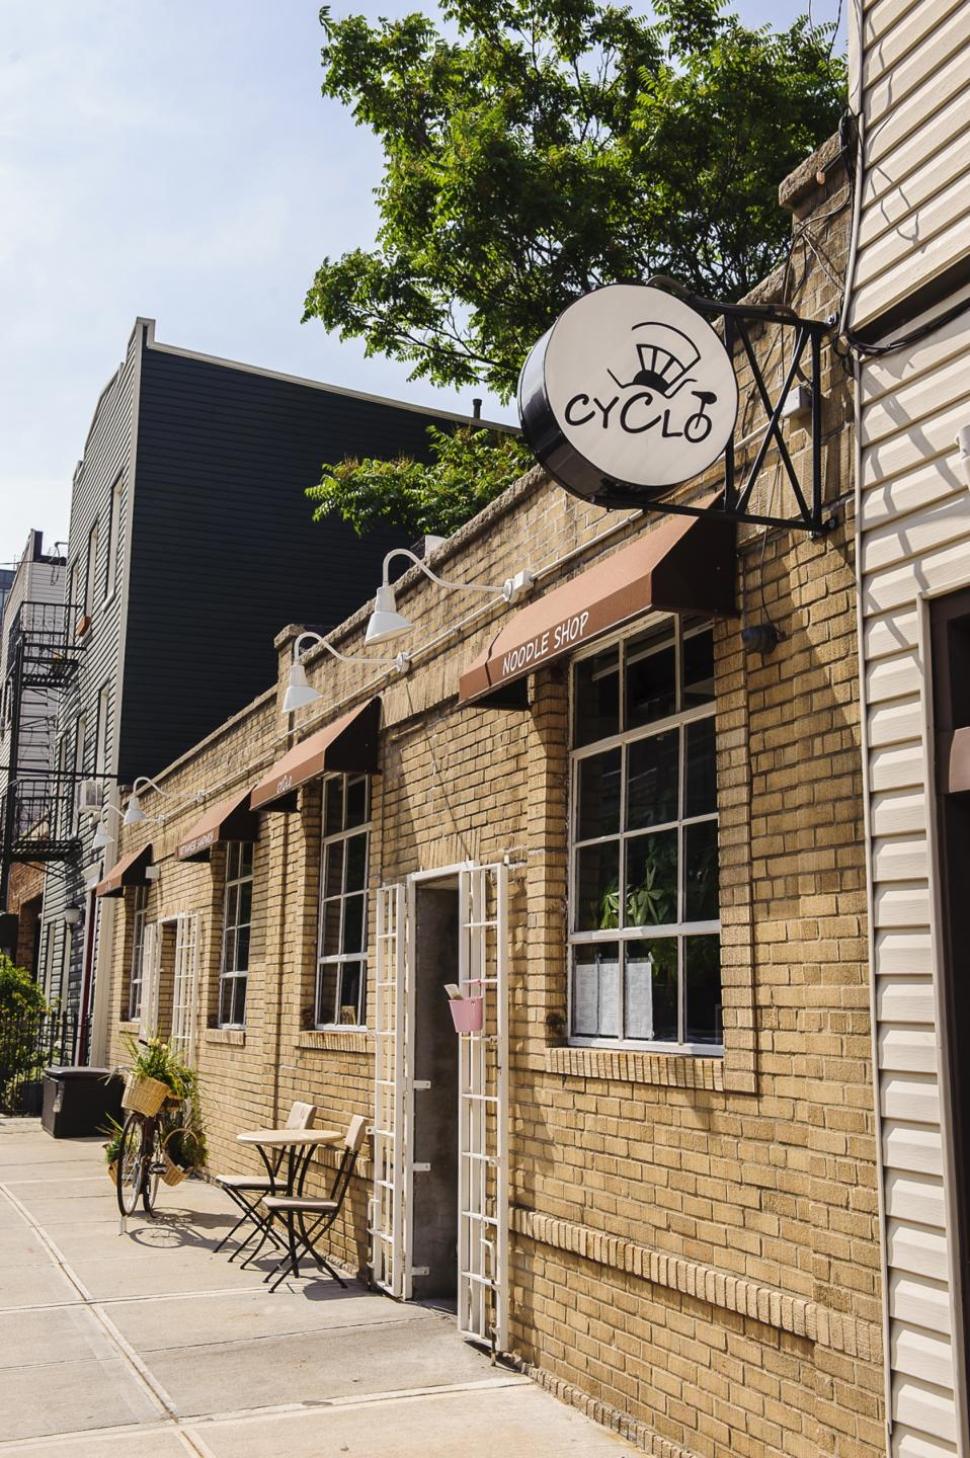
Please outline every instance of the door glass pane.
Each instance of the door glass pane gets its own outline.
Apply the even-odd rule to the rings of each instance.
[[[720,969],[719,936],[713,935],[685,938],[686,1020],[686,1041],[699,1043],[723,1043]]]
[[[627,772],[627,810],[626,829],[636,829],[676,820],[678,815],[678,763],[679,731],[675,729],[635,742],[629,746]]]
[[[657,1041],[674,1042],[678,1041],[678,944],[675,937],[630,942],[626,944],[626,1009],[627,1021],[626,1036],[633,1038],[650,1038]],[[637,1031],[649,1024],[651,1031]]]
[[[580,841],[617,833],[620,828],[620,799],[621,753],[618,748],[577,762],[577,793],[578,803],[576,837]]]
[[[579,747],[619,733],[619,648],[615,647],[577,663],[574,670],[574,746]]]
[[[708,630],[684,639],[682,656],[683,668],[683,697],[682,706],[685,710],[714,700],[714,682],[713,631]]]
[[[716,821],[710,820],[684,828],[684,861],[685,898],[684,921],[714,921],[718,916],[718,837]]]
[[[685,814],[686,818],[714,812],[716,808],[715,720],[712,716],[686,726],[686,765]]]
[[[676,709],[676,659],[672,630],[666,626],[634,639],[626,645],[625,654],[626,693],[625,728],[630,729],[640,727],[673,714]]]
[[[678,921],[677,878],[677,830],[666,831],[633,837],[626,842],[626,894],[625,925],[630,926],[651,926],[672,924]]]
[[[586,847],[577,852],[576,879],[576,930],[591,930],[612,928],[619,925],[619,842],[607,842]]]

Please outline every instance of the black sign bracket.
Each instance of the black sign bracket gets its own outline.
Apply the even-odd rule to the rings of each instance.
[[[737,467],[737,450],[733,436],[724,449],[724,480],[715,505],[697,506],[650,497],[621,482],[603,479],[603,490],[590,497],[595,504],[615,509],[628,508],[694,516],[722,515],[735,522],[810,533],[814,539],[824,536],[838,524],[839,507],[823,500],[822,433],[822,340],[833,328],[828,322],[801,318],[786,306],[726,303],[696,296],[672,279],[663,277],[648,279],[648,286],[665,288],[703,315],[723,321],[723,342],[732,361],[740,354],[750,368],[752,384],[766,418],[759,437],[745,436],[746,443],[757,441],[753,457],[740,480]],[[796,381],[808,389],[811,478],[806,490],[800,482],[784,438],[785,407]],[[750,511],[752,496],[772,446],[777,448],[793,507],[789,515],[771,515]],[[773,396],[752,342],[751,330],[760,326],[784,330],[790,342],[790,356],[781,387]]]

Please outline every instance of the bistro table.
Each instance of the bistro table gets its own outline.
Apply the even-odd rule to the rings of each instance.
[[[237,1134],[237,1143],[257,1146],[270,1182],[269,1193],[291,1196],[302,1193],[307,1172],[316,1147],[340,1145],[346,1137],[342,1131],[313,1128],[281,1128],[246,1131]],[[254,1251],[241,1264],[247,1267],[258,1255],[267,1239],[277,1245],[282,1245],[272,1228],[272,1219],[265,1220],[254,1210],[253,1217],[262,1237]],[[284,1155],[286,1159],[285,1185],[280,1183],[280,1173]]]

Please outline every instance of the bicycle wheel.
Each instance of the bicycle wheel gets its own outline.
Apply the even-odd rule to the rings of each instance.
[[[117,1197],[120,1213],[124,1216],[134,1214],[143,1183],[143,1146],[146,1120],[134,1111],[127,1114],[123,1128],[118,1159]]]
[[[160,1177],[164,1167],[162,1157],[161,1135],[158,1121],[153,1119],[145,1122],[143,1153],[143,1178],[141,1191],[144,1210],[148,1215],[152,1214],[157,1194]]]

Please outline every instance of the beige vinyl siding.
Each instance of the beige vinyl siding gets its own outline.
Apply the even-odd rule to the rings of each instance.
[[[970,256],[970,175],[966,166],[966,138],[970,122],[970,89],[965,85],[970,56],[970,22],[966,0],[879,0],[861,5],[854,36],[855,103],[861,115],[864,144],[864,180],[854,276],[852,323],[858,329],[874,323],[882,315],[903,305],[924,287]]]
[[[933,930],[934,906],[928,716],[931,695],[921,629],[922,597],[970,585],[970,495],[955,466],[955,432],[970,414],[970,319],[964,317],[935,332],[916,347],[864,365],[862,384],[862,481],[860,558],[867,773],[869,794],[878,1094],[883,1123],[884,1192],[893,1431],[890,1452],[900,1458],[939,1458],[960,1453],[951,1290],[955,1254],[949,1249],[938,1008]]]

